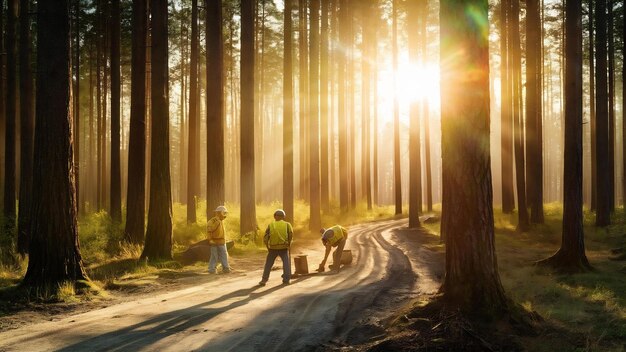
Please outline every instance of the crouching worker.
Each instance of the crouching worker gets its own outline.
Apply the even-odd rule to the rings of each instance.
[[[262,278],[258,285],[264,286],[268,281],[271,269],[277,257],[280,256],[283,264],[283,273],[282,278],[283,284],[289,284],[291,276],[291,272],[289,250],[293,237],[293,232],[292,225],[284,220],[286,215],[284,211],[279,209],[274,212],[274,221],[267,227],[264,238],[264,242],[268,250]]]
[[[225,230],[223,222],[227,215],[228,212],[225,206],[218,206],[215,210],[215,216],[208,221],[207,226],[208,241],[210,248],[209,273],[214,275],[216,272],[216,267],[218,258],[222,265],[223,273],[229,273],[230,269],[228,261],[228,256],[225,241]]]
[[[325,265],[332,247],[336,247],[336,248],[333,254],[333,264],[329,266],[330,269],[339,271],[342,254],[347,240],[348,230],[338,224],[328,229],[321,229],[320,232],[322,235],[321,241],[325,247],[325,253],[323,261],[321,262],[317,271],[321,272],[325,271]]]

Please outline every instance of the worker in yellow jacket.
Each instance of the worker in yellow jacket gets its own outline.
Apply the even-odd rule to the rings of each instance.
[[[281,259],[283,264],[283,274],[282,276],[283,284],[289,284],[291,276],[291,272],[289,251],[293,237],[293,232],[292,225],[284,220],[286,215],[282,209],[277,209],[274,214],[274,221],[267,226],[264,238],[264,242],[268,250],[262,278],[258,285],[264,286],[267,282],[269,278],[270,271],[278,255]]]
[[[333,254],[333,263],[329,268],[333,270],[339,270],[340,266],[341,258],[347,239],[348,233],[347,229],[339,225],[336,225],[327,229],[321,229],[320,232],[322,235],[321,239],[323,244],[325,247],[325,253],[323,261],[321,262],[317,271],[321,272],[325,271],[325,264],[332,248],[333,247],[337,247],[336,248]]]
[[[223,222],[228,213],[227,208],[223,206],[219,206],[214,210],[215,216],[208,221],[207,226],[207,235],[210,248],[209,273],[214,275],[216,271],[217,260],[221,261],[223,273],[229,273],[230,269],[228,261],[228,255],[225,240],[225,230]]]

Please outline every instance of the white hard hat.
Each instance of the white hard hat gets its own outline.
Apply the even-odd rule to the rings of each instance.
[[[287,216],[286,215],[285,211],[281,209],[277,209],[274,213],[274,216],[282,216],[283,218]]]
[[[228,211],[225,206],[219,206],[213,211],[218,212],[228,213]]]

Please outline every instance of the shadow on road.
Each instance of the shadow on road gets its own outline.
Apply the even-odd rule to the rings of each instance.
[[[256,286],[231,292],[209,301],[186,308],[160,314],[142,322],[81,341],[59,350],[64,352],[75,351],[90,351],[99,350],[114,351],[118,350],[129,351],[135,351],[153,344],[164,338],[195,327],[208,321],[225,312],[247,304],[253,300],[273,293],[287,286],[279,285],[260,292],[254,292],[261,287]],[[217,308],[209,308],[209,306],[238,297],[243,297],[226,306]],[[292,280],[293,284],[305,280],[305,277]]]

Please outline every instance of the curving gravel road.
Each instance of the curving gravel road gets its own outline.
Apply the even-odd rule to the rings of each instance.
[[[337,273],[329,272],[295,278],[290,286],[282,286],[280,276],[282,269],[272,272],[267,287],[256,286],[261,276],[261,270],[240,274],[224,275],[218,281],[64,318],[58,321],[36,324],[0,334],[0,351],[238,351],[274,351],[323,350],[363,343],[383,333],[381,322],[391,310],[423,293],[432,293],[436,288],[436,274],[431,271],[429,254],[414,243],[405,241],[413,234],[406,230],[406,219],[352,226],[346,248],[353,251],[354,263]],[[314,270],[321,259],[323,250],[321,246],[314,248],[306,248],[299,251],[308,255],[310,270]]]

